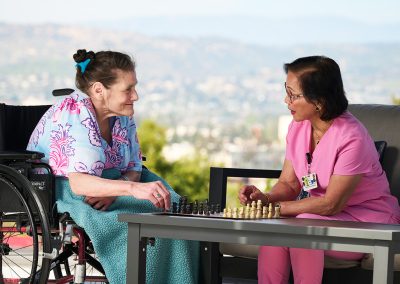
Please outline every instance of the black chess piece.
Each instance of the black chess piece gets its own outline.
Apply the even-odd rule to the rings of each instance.
[[[216,204],[215,209],[215,213],[219,214],[221,212],[220,205],[221,204]]]
[[[177,207],[178,209],[177,204],[176,202],[173,202],[172,207],[172,213],[175,214],[177,213]]]
[[[191,214],[192,212],[191,213],[191,208],[190,204],[188,204],[186,205],[185,214]]]
[[[198,204],[195,203],[193,206],[192,214],[198,214]]]
[[[199,214],[203,214],[204,206],[205,205],[201,202],[199,205],[198,215]]]
[[[203,211],[203,215],[210,215],[209,212],[209,207],[207,203],[205,205],[204,203]]]
[[[180,210],[182,205],[182,201],[183,199],[181,196],[179,199],[178,208],[179,212]]]
[[[186,208],[184,204],[182,204],[179,211],[180,214],[185,214],[186,210]]]
[[[215,212],[215,205],[213,204],[211,204],[210,209],[210,214],[214,214]]]

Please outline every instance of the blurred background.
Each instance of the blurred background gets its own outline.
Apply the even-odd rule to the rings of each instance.
[[[148,160],[146,165],[164,177],[177,191],[193,200],[208,198],[209,166],[279,169],[283,163],[286,129],[291,117],[283,100],[285,95],[283,84],[286,78],[281,65],[302,56],[325,55],[337,61],[341,68],[349,103],[400,104],[400,92],[400,2],[395,0],[370,1],[354,0],[317,1],[221,0],[186,1],[182,0],[164,0],[132,1],[125,0],[103,1],[85,0],[55,1],[45,0],[39,1],[19,0],[0,3],[0,102],[19,105],[50,104],[54,102],[51,91],[58,88],[74,87],[75,65],[72,56],[77,49],[98,50],[116,50],[130,54],[137,63],[138,90],[140,99],[135,106],[142,149]],[[267,190],[273,185],[271,181],[230,179],[230,202],[234,203],[237,190],[244,183],[254,183]]]

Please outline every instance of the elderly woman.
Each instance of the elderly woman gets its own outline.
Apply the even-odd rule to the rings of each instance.
[[[142,166],[141,155],[133,115],[135,102],[139,99],[136,90],[137,81],[134,62],[128,55],[112,51],[88,52],[79,49],[73,57],[77,64],[76,81],[77,90],[67,97],[62,98],[45,113],[33,133],[28,146],[29,150],[42,152],[46,155],[43,160],[49,164],[57,177],[56,184],[57,207],[59,212],[68,212],[77,224],[84,228],[94,244],[94,248],[102,264],[109,282],[115,284],[125,283],[126,261],[127,225],[117,221],[118,213],[134,213],[159,211],[170,208],[171,199],[176,201],[179,197],[166,182]],[[147,253],[147,283],[197,283],[198,244],[193,242],[158,239],[153,247],[149,247]]]
[[[285,102],[294,119],[288,129],[285,161],[280,178],[269,194],[264,194],[258,189],[251,185],[243,187],[239,192],[239,199],[243,204],[253,200],[261,200],[264,204],[269,202],[280,203],[282,215],[304,218],[383,223],[400,223],[400,209],[396,198],[391,195],[388,182],[385,173],[382,169],[374,143],[366,129],[347,109],[348,103],[346,99],[339,67],[334,60],[321,56],[312,56],[298,59],[283,66],[287,76],[285,84],[286,93]],[[324,254],[340,259],[357,260],[363,257],[362,253],[315,250],[295,248],[265,246],[260,248],[258,260],[258,273],[259,283],[288,283],[291,264],[295,283],[321,283],[324,263]]]

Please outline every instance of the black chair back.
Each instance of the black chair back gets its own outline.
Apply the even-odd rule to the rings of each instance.
[[[25,150],[31,135],[38,122],[45,112],[49,109],[50,105],[26,106],[17,106],[2,104],[0,104],[0,151],[12,151]]]

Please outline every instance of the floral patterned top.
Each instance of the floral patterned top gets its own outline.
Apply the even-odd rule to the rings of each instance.
[[[103,169],[108,169],[112,168],[117,169],[124,173],[127,171],[141,171],[142,168],[141,153],[136,131],[136,125],[133,117],[120,116],[111,118],[110,121],[112,132],[112,141],[110,146],[102,137],[99,126],[97,122],[94,107],[89,97],[79,91],[75,91],[71,95],[64,97],[50,108],[43,116],[36,127],[31,136],[27,148],[28,150],[41,152],[46,155],[42,160],[50,165],[55,175],[65,177],[71,172],[75,172],[86,173],[97,176],[101,176]]]

